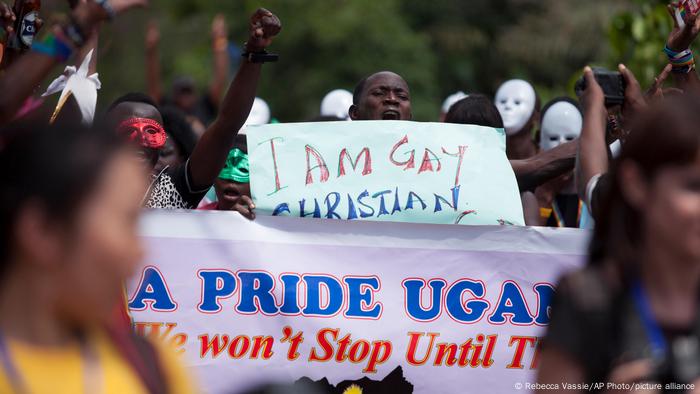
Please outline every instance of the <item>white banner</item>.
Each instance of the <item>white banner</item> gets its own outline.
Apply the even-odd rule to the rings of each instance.
[[[321,220],[261,216],[253,223],[229,212],[151,212],[145,217],[141,231],[148,251],[146,265],[128,287],[129,302],[138,331],[176,342],[206,393],[230,393],[268,382],[291,384],[301,379],[340,394],[353,383],[361,388],[421,393],[508,393],[534,380],[538,342],[549,319],[549,304],[558,276],[583,264],[588,233],[577,230],[501,226],[485,227]]]

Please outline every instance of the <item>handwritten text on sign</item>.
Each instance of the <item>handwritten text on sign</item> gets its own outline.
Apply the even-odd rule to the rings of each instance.
[[[264,214],[351,220],[355,219],[448,224],[523,224],[523,216],[515,178],[505,154],[505,137],[502,130],[479,126],[391,121],[370,121],[366,122],[342,122],[279,124],[251,127],[248,131],[248,145],[251,156],[251,189],[258,212]]]

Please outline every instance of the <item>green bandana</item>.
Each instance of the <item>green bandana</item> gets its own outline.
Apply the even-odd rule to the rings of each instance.
[[[249,183],[249,166],[248,155],[239,149],[234,147],[229,153],[224,167],[220,173],[219,178],[240,183]]]

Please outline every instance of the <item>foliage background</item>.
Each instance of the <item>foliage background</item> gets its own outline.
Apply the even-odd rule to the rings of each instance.
[[[101,30],[98,71],[103,84],[99,104],[103,109],[112,100],[126,91],[145,91],[144,32],[148,19],[157,19],[161,29],[161,62],[166,88],[176,76],[191,75],[203,89],[207,84],[211,69],[210,48],[210,23],[215,14],[222,13],[226,16],[231,44],[240,44],[245,40],[248,16],[258,7],[263,6],[278,14],[283,24],[283,30],[271,49],[282,56],[279,63],[266,65],[259,93],[270,104],[274,116],[283,121],[302,121],[316,116],[321,99],[327,91],[337,88],[352,90],[358,80],[372,72],[387,69],[403,74],[411,87],[415,119],[425,121],[436,120],[443,97],[458,90],[492,95],[502,81],[516,77],[528,79],[535,85],[544,102],[557,96],[573,94],[573,84],[585,64],[613,67],[622,61],[636,72],[643,85],[649,83],[664,64],[662,48],[671,25],[663,0],[281,0],[258,1],[254,0],[218,1],[214,0],[151,0],[150,8],[131,12]],[[42,15],[50,20],[54,14],[67,12],[65,0],[44,0]]]

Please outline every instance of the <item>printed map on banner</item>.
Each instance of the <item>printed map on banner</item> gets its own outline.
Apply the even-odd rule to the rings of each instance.
[[[297,392],[312,392],[303,387],[312,386],[322,393],[343,393],[354,384],[363,392],[418,393],[510,393],[535,381],[539,343],[548,322],[554,285],[561,274],[581,266],[584,259],[588,234],[582,230],[533,228],[514,226],[459,226],[374,222],[315,220],[262,216],[251,222],[231,212],[153,212],[145,217],[141,231],[147,250],[145,265],[128,285],[129,303],[137,332],[161,338],[177,345],[206,393],[239,393],[256,386],[273,382],[296,386]]]
[[[489,225],[505,224],[524,225],[523,213],[515,176],[505,154],[505,132],[501,129],[469,125],[396,121],[355,121],[308,123],[278,124],[248,127],[247,131],[252,193],[257,213],[263,215],[446,224]]]

